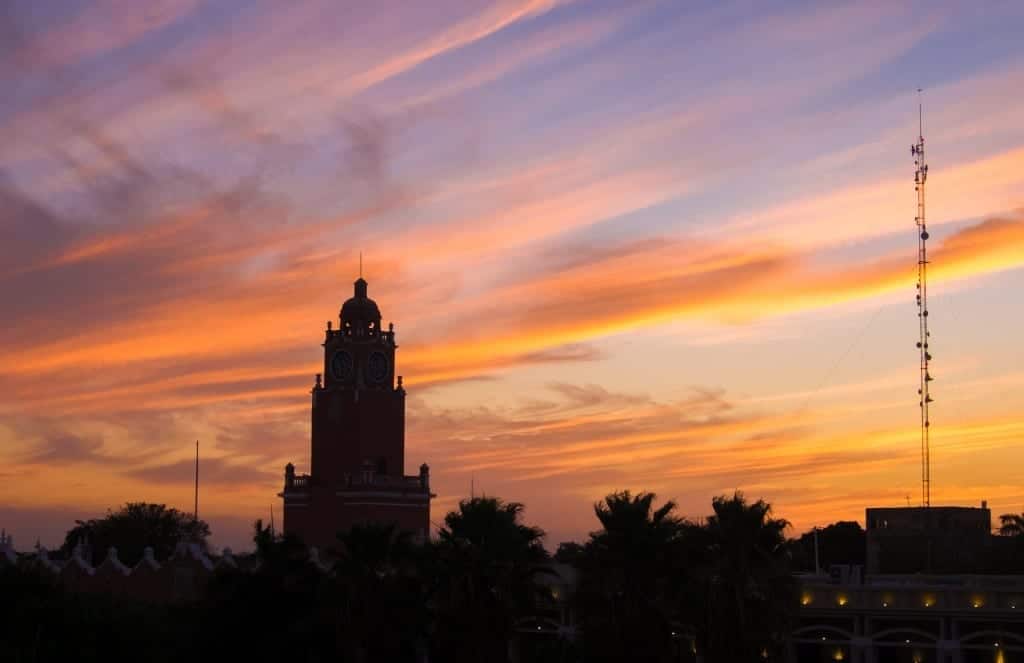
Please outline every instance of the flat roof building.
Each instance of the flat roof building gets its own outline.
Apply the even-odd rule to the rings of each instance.
[[[947,573],[976,573],[985,567],[991,545],[991,513],[985,502],[981,507],[907,507],[866,509],[866,574]]]

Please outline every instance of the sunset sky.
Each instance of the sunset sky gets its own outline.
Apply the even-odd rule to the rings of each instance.
[[[1019,2],[958,3],[563,2],[543,0],[394,2],[12,1],[0,8],[0,517],[18,546],[57,545],[72,524],[130,500],[156,501],[191,510],[193,442],[202,444],[200,511],[219,545],[248,548],[252,520],[278,514],[284,463],[308,471],[310,388],[321,367],[323,330],[352,292],[361,250],[370,293],[398,334],[398,369],[408,390],[407,472],[431,464],[435,523],[471,490],[525,503],[527,521],[547,529],[549,547],[597,528],[591,504],[612,489],[652,490],[693,518],[709,513],[711,496],[738,490],[766,500],[799,531],[839,519],[863,519],[865,507],[919,502],[915,198],[910,144],[917,139],[917,87],[923,88],[932,247],[933,504],[990,505],[995,514],[1024,510],[1024,296],[1024,6]]]

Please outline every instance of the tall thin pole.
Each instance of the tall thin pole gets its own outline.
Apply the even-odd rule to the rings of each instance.
[[[932,358],[929,348],[930,334],[928,326],[927,277],[928,256],[927,251],[927,241],[929,237],[926,226],[925,191],[928,169],[925,158],[925,143],[923,135],[923,106],[920,100],[921,89],[918,89],[919,101],[919,134],[917,142],[911,147],[911,153],[915,160],[915,190],[917,194],[917,214],[915,218],[918,234],[918,273],[916,302],[918,307],[919,327],[919,386],[921,469],[921,505],[926,508],[930,507],[930,426],[929,405],[932,401],[929,392],[929,384],[932,380],[928,364]]]
[[[814,536],[814,548],[815,570],[815,575],[820,574],[820,570],[819,547],[819,539],[818,535],[819,529],[816,525],[813,530]]]
[[[196,442],[195,458],[194,489],[194,520],[198,521],[198,493],[199,461],[199,439]]]

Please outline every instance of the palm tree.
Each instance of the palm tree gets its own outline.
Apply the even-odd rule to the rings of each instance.
[[[705,526],[706,546],[700,581],[703,608],[693,616],[697,631],[697,649],[702,658],[711,663],[724,663],[741,660],[775,659],[779,656],[797,606],[797,588],[791,572],[784,534],[788,521],[772,518],[770,505],[762,500],[749,504],[738,490],[732,497],[718,496],[712,502],[714,514],[708,517]]]
[[[999,530],[1000,535],[1005,536],[1024,536],[1024,513],[1020,514],[1011,513],[1000,515],[1001,524]]]
[[[603,661],[667,661],[672,655],[674,641],[678,642],[680,628],[675,623],[675,609],[680,573],[685,567],[684,533],[690,525],[674,514],[676,504],[670,500],[656,509],[653,504],[656,495],[650,492],[633,495],[628,491],[611,493],[593,507],[602,528],[592,533],[577,562],[580,573],[577,607],[582,625],[586,660]]]
[[[280,536],[256,520],[254,536],[258,566],[250,571],[239,569],[219,569],[208,584],[206,600],[199,604],[196,620],[197,632],[189,636],[196,651],[202,651],[202,658],[212,660],[337,660],[333,631],[332,590],[329,578],[309,562],[308,548],[293,535]]]
[[[417,567],[418,550],[412,543],[410,534],[397,528],[395,524],[361,524],[337,535],[340,545],[334,569],[339,589],[339,634],[342,648],[349,653],[346,660],[356,661],[379,660],[397,661],[414,659],[417,642],[425,636],[426,615],[423,592]]]
[[[491,497],[483,497],[460,501],[458,509],[447,514],[434,549],[432,575],[436,579],[432,602],[436,611],[435,658],[439,660],[473,663],[489,663],[507,660],[509,646],[517,620],[531,614],[542,591],[535,581],[537,574],[546,572],[543,564],[549,559],[542,545],[543,530],[521,523],[524,505]]]

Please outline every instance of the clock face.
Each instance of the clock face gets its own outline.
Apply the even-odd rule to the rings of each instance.
[[[367,366],[367,376],[370,382],[378,384],[383,382],[387,379],[389,372],[389,363],[387,358],[383,352],[372,352],[369,356]]]
[[[331,360],[331,370],[334,377],[340,381],[346,382],[352,379],[354,371],[354,365],[352,357],[348,352],[342,351],[336,351]]]

